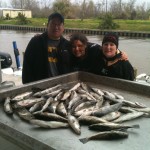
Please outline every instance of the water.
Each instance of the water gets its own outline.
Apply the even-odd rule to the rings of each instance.
[[[137,74],[144,73],[150,75],[150,71],[149,67],[150,63],[150,39],[138,39],[133,38],[131,39],[123,37],[120,37],[119,45],[119,49],[127,53],[129,60],[133,66],[137,69]],[[23,53],[25,50],[28,43],[33,36],[37,34],[38,33],[30,32],[17,31],[7,30],[0,30],[0,51],[9,53],[11,56],[13,60],[13,62],[12,66],[15,67],[16,67],[16,63],[13,49],[13,45],[12,42],[15,41],[17,42],[17,46],[19,50],[20,54],[21,65],[22,63],[23,65]],[[96,43],[101,44],[102,36],[96,35],[88,35],[87,37],[89,41]]]

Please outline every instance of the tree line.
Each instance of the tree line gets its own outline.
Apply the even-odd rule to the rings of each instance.
[[[150,6],[146,6],[146,3],[143,2],[142,5],[136,5],[136,0],[128,0],[128,2],[123,2],[123,0],[112,0],[108,2],[108,0],[100,0],[96,2],[93,1],[95,0],[76,0],[75,3],[74,3],[69,0],[54,0],[56,1],[48,0],[10,0],[10,3],[13,8],[17,8],[28,9],[32,11],[32,16],[37,18],[40,17],[46,17],[51,13],[55,11],[59,12],[65,16],[65,18],[70,19],[79,19],[96,18],[100,18],[100,19],[104,17],[107,12],[108,15],[108,13],[112,15],[114,19],[132,19],[130,20],[140,19],[142,20],[150,18]],[[1,5],[1,0],[0,2],[0,7]]]

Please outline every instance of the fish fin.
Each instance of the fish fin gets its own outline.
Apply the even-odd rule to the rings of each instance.
[[[88,138],[83,138],[78,140],[80,140],[80,142],[82,142],[84,144],[88,142]]]
[[[134,128],[139,128],[141,127],[137,124],[132,126]]]
[[[127,129],[125,128],[119,128],[121,129],[117,129],[117,131],[127,132]]]
[[[146,108],[146,107],[143,103],[135,102],[136,105],[141,108]]]
[[[146,118],[150,118],[150,113],[144,113],[143,117],[144,116]]]

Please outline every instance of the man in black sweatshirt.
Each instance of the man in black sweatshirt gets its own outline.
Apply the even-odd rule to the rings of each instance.
[[[23,65],[22,80],[23,84],[36,81],[63,74],[69,72],[69,62],[67,59],[69,58],[68,47],[68,42],[62,35],[64,31],[64,18],[61,14],[57,13],[52,13],[48,18],[47,31],[41,34],[42,35],[34,36],[29,42],[25,52]]]

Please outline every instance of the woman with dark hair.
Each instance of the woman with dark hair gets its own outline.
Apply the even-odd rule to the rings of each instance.
[[[72,55],[71,60],[72,71],[82,71],[93,72],[93,66],[94,60],[98,58],[98,57],[101,53],[101,46],[97,44],[88,42],[88,40],[86,36],[84,34],[80,33],[73,33],[70,37],[71,51]]]

